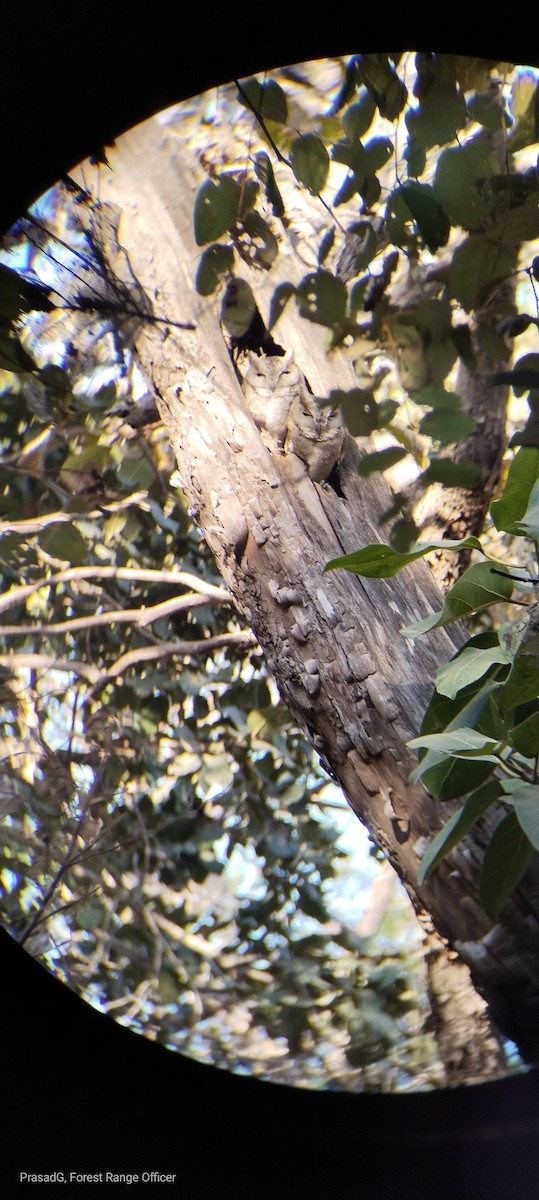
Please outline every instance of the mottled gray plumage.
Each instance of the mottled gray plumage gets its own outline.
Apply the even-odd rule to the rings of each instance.
[[[326,480],[341,457],[345,433],[345,429],[340,408],[321,407],[315,398],[306,392],[303,396],[296,397],[291,406],[288,422],[287,450],[291,451],[305,463],[309,475],[315,482],[322,482]]]
[[[326,480],[342,453],[345,430],[340,408],[323,408],[308,390],[303,377],[291,352],[283,356],[260,356],[250,353],[247,359],[247,367],[242,383],[246,403],[258,427],[267,433],[278,447],[294,454],[303,461],[311,478],[318,483]]]
[[[302,375],[294,360],[292,351],[284,356],[259,356],[249,352],[247,369],[243,378],[242,387],[247,405],[258,427],[267,431],[280,448],[283,447],[287,431],[288,416],[292,402],[305,388]]]

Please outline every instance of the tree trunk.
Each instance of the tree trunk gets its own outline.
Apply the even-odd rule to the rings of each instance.
[[[525,1060],[536,1060],[539,1047],[539,873],[535,862],[496,923],[487,918],[478,898],[478,875],[485,847],[499,816],[490,813],[420,888],[417,883],[417,869],[426,844],[453,811],[408,780],[416,761],[406,742],[416,734],[431,693],[436,666],[451,656],[463,635],[456,626],[410,643],[400,633],[401,627],[441,608],[442,600],[426,564],[419,563],[391,581],[360,579],[340,570],[323,574],[327,560],[379,539],[377,521],[390,502],[385,484],[357,476],[358,449],[350,437],[339,471],[340,491],[312,482],[295,456],[271,454],[245,407],[213,307],[193,291],[198,254],[192,235],[193,202],[198,186],[195,161],[185,162],[185,149],[175,140],[175,156],[163,143],[163,130],[152,120],[121,138],[110,155],[113,172],[102,184],[101,199],[114,201],[124,211],[119,235],[137,277],[167,325],[142,326],[136,349],[173,444],[185,493],[240,612],[256,634],[283,697],[296,721],[307,730],[325,766],[340,784],[349,803],[400,876],[417,910],[429,913],[437,930],[468,966],[475,986],[488,1002],[493,1022],[516,1043]],[[353,385],[344,355],[328,362],[318,329],[287,317],[281,334],[318,394]],[[469,1038],[477,1036],[476,1016],[470,1011]],[[193,330],[174,328],[172,322],[195,325]]]

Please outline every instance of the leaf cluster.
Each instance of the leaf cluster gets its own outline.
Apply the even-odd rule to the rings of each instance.
[[[432,1039],[424,1029],[427,1002],[414,999],[422,987],[419,957],[413,946],[393,953],[394,980],[366,981],[383,966],[376,945],[362,944],[332,912],[328,887],[336,881],[342,856],[325,801],[324,781],[306,738],[291,725],[251,636],[239,627],[226,593],[172,478],[174,464],[161,427],[134,429],[120,415],[134,405],[125,388],[133,377],[128,353],[115,360],[70,355],[60,346],[56,362],[41,365],[58,319],[57,301],[49,308],[49,289],[2,271],[4,327],[9,350],[0,421],[0,560],[2,625],[0,629],[0,882],[4,923],[18,940],[94,1004],[139,1031],[203,1060],[289,1082],[309,1080],[312,1086],[397,1087],[404,1079],[437,1071]],[[30,335],[21,315],[39,305],[47,318]],[[362,1033],[361,1011],[370,1015]]]
[[[482,901],[488,914],[496,918],[521,879],[539,845],[539,619],[537,605],[534,601],[523,615],[473,634],[448,664],[440,666],[436,675],[436,689],[424,718],[420,736],[408,743],[420,752],[420,762],[412,776],[442,802],[467,797],[435,837],[424,855],[418,879],[422,883],[492,805],[500,812],[500,822],[485,851],[479,884]],[[512,601],[515,591],[528,596],[537,582],[527,571],[486,555],[478,538],[471,537],[457,541],[415,543],[406,553],[398,553],[390,545],[376,544],[328,563],[326,570],[340,568],[372,578],[387,578],[437,549],[458,551],[470,547],[480,552],[484,560],[471,565],[447,592],[442,610],[401,630],[410,639],[454,621],[486,614]],[[512,459],[503,495],[491,505],[491,515],[496,528],[518,542],[529,542],[536,561],[539,539],[539,447],[522,445]]]
[[[496,137],[505,139],[505,162],[536,141],[537,81],[532,72],[510,72],[507,65],[449,55],[419,53],[412,72],[407,57],[378,54],[358,55],[345,64],[341,86],[304,132],[297,132],[297,105],[285,75],[237,82],[237,105],[252,117],[252,166],[214,170],[198,191],[194,212],[195,238],[202,250],[196,284],[202,296],[220,294],[223,328],[236,346],[259,316],[256,298],[256,271],[272,272],[292,229],[286,201],[291,187],[301,189],[314,214],[309,232],[294,233],[294,246],[318,260],[298,284],[281,280],[274,289],[269,307],[269,328],[273,331],[292,300],[300,317],[326,329],[328,350],[344,347],[354,362],[358,385],[347,393],[333,391],[327,401],[340,404],[351,434],[360,437],[383,431],[394,443],[363,458],[360,472],[384,471],[407,459],[416,476],[415,493],[434,485],[472,490],[481,483],[481,471],[474,462],[447,450],[475,432],[473,413],[463,411],[450,376],[460,362],[473,373],[478,350],[485,350],[501,364],[500,381],[510,352],[507,341],[520,331],[507,325],[515,316],[504,310],[503,283],[518,270],[519,247],[539,236],[537,172],[501,165],[493,149]],[[388,520],[405,512],[405,498],[397,496]],[[490,312],[474,324],[475,314],[498,305],[495,326]],[[402,535],[402,519],[395,529],[395,539]]]

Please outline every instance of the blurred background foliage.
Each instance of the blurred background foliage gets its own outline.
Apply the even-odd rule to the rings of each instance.
[[[441,1072],[430,1032],[420,944],[409,906],[389,870],[369,857],[361,830],[282,704],[250,632],[242,629],[176,484],[172,454],[158,421],[136,430],[115,412],[128,402],[132,372],[118,372],[113,339],[100,336],[95,364],[64,351],[50,316],[44,341],[24,321],[18,338],[9,327],[26,301],[48,308],[47,293],[14,286],[5,268],[1,276],[5,333],[0,424],[0,613],[0,809],[2,924],[68,986],[117,1020],[170,1047],[228,1068],[299,1085],[390,1090],[437,1083]],[[350,827],[360,849],[352,857]]]

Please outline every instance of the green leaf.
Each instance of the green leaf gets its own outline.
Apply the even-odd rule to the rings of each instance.
[[[481,481],[481,469],[474,463],[466,461],[454,462],[448,458],[432,458],[428,468],[421,474],[420,479],[423,485],[439,483],[447,487],[457,487],[470,489],[476,487]]]
[[[464,725],[479,727],[479,721],[484,731],[493,734],[493,730],[484,725],[484,714],[491,692],[499,692],[499,684],[491,679],[485,682],[475,681],[458,693],[453,699],[449,699],[435,690],[425,713],[421,726],[421,732],[435,732]],[[499,645],[495,631],[491,630],[474,635],[465,645],[477,648],[486,648]]]
[[[88,542],[73,524],[57,523],[48,527],[40,537],[40,546],[48,554],[72,565],[81,565],[88,561]]]
[[[391,121],[396,119],[404,107],[408,95],[406,87],[399,78],[387,55],[381,54],[366,54],[358,58],[359,73],[361,78],[379,109],[381,116]]]
[[[466,413],[457,411],[453,408],[446,408],[440,407],[433,412],[426,414],[422,419],[419,426],[419,432],[439,442],[442,447],[459,441],[475,430],[475,421]]]
[[[375,174],[384,167],[393,153],[393,146],[389,138],[371,138],[364,147],[361,142],[339,142],[334,145],[332,152],[332,160],[346,164],[352,173],[335,196],[334,202],[336,206],[351,199],[355,192],[359,192],[368,204],[374,203],[380,195],[380,187]],[[375,193],[368,190],[374,186]]]
[[[499,645],[491,648],[477,648],[467,646],[454,658],[448,663],[444,664],[437,670],[435,680],[437,691],[441,694],[453,698],[461,691],[472,683],[481,678],[495,665],[502,665],[511,663],[511,658]]]
[[[424,718],[421,732],[438,731],[450,732],[461,728],[472,727],[489,736],[502,737],[495,699],[500,687],[493,679],[478,685],[472,685],[453,700],[449,700],[435,692]],[[492,763],[475,758],[458,759],[430,749],[423,755],[417,774],[431,793],[443,802],[465,795],[485,782],[494,769]]]
[[[296,179],[307,188],[314,195],[318,195],[323,189],[327,181],[330,162],[326,147],[319,137],[313,133],[307,133],[296,138],[293,142],[290,149],[290,162]]]
[[[333,330],[338,331],[344,327],[346,316],[347,290],[343,281],[327,271],[319,270],[304,277],[296,289],[296,298],[299,311],[302,317]]]
[[[539,712],[534,712],[533,714],[509,731],[508,738],[509,742],[517,752],[530,759],[535,758],[539,752]]]
[[[227,286],[221,307],[221,320],[230,335],[238,338],[243,336],[249,328],[257,310],[256,301],[249,284],[244,280],[238,277],[231,280]]]
[[[230,175],[220,174],[216,183],[210,179],[206,180],[197,193],[194,209],[194,223],[196,245],[204,245],[217,239],[234,227],[237,220],[241,199],[241,187]]]
[[[448,391],[442,386],[436,386],[428,385],[417,392],[414,396],[414,401],[417,405],[425,407],[438,408],[456,410],[460,410],[460,399],[458,395],[452,391]]]
[[[481,545],[477,538],[472,536],[459,540],[448,540],[417,543],[406,553],[399,553],[390,546],[382,543],[372,544],[360,550],[330,561],[323,569],[328,570],[342,567],[353,573],[371,578],[387,578],[393,576],[404,567],[434,550],[441,549],[455,549],[472,548],[481,549]]]
[[[76,923],[78,928],[84,930],[89,931],[101,925],[105,914],[105,910],[102,905],[96,904],[88,904],[76,911]]]
[[[382,450],[365,454],[360,460],[358,464],[357,471],[360,476],[365,477],[375,472],[388,470],[408,455],[408,451],[398,446],[391,446]]]
[[[500,499],[492,503],[490,513],[495,526],[498,531],[511,532],[515,529],[527,511],[531,492],[536,482],[539,478],[539,448],[533,447],[522,447],[515,456],[510,466],[504,491]]]
[[[455,84],[453,64],[449,61],[453,56],[438,55],[433,59],[429,56],[419,54],[417,58],[418,77],[413,93],[421,99],[418,109],[409,109],[405,119],[410,136],[417,142],[427,148],[437,145],[442,145],[453,139],[458,131],[466,125],[467,113],[465,98]]]
[[[242,230],[250,238],[249,252],[250,262],[268,269],[278,256],[278,242],[269,225],[258,212],[248,212],[242,221]]]
[[[135,490],[151,488],[155,483],[157,471],[155,461],[141,451],[142,442],[130,442],[130,451],[121,457],[117,470],[118,478],[131,489]],[[124,524],[134,514],[125,512],[116,514],[119,520]],[[115,513],[108,518],[109,529],[115,527]]]
[[[459,357],[465,366],[472,372],[477,369],[476,357],[474,352],[470,328],[467,324],[463,323],[452,328],[450,335],[455,346]]]
[[[509,710],[519,704],[523,704],[539,696],[539,630],[537,618],[537,610],[530,609],[520,646],[516,653],[512,669],[507,680],[501,689],[499,703],[501,716],[505,716]]]
[[[14,336],[7,335],[2,331],[0,331],[0,370],[5,370],[14,373],[21,372],[31,372],[36,370],[36,363],[24,349],[19,340]]]
[[[519,824],[535,850],[539,850],[539,785],[524,784],[511,792],[510,796],[506,797],[508,803],[512,804]]]
[[[51,311],[55,306],[49,298],[50,287],[28,282],[15,271],[4,264],[0,264],[0,317],[8,321],[15,321],[23,312],[34,311]]]
[[[85,444],[81,448],[67,454],[62,463],[62,470],[78,473],[82,476],[87,468],[93,469],[101,473],[110,468],[114,461],[115,456],[111,451],[110,446],[99,442],[97,435],[87,437]],[[118,455],[117,461],[121,461],[122,456]]]
[[[409,182],[396,189],[392,196],[397,197],[404,203],[417,225],[420,235],[428,249],[433,253],[447,243],[450,230],[450,224],[445,211],[434,195],[433,190],[429,185],[425,185],[414,182]],[[391,196],[387,207],[391,208],[392,200]]]
[[[518,360],[511,370],[497,372],[488,380],[493,386],[510,385],[517,396],[522,396],[526,391],[539,387],[539,354],[527,354]]]
[[[496,160],[481,138],[473,139],[461,146],[446,149],[440,154],[433,183],[433,192],[453,225],[459,225],[467,230],[479,229],[488,212],[488,206],[480,191],[475,185],[477,180],[496,174],[499,168]]]
[[[420,634],[483,610],[496,603],[507,601],[511,596],[513,589],[513,581],[505,575],[494,574],[490,563],[478,563],[468,568],[447,593],[442,610],[401,630],[403,636],[412,638]]]
[[[534,189],[524,200],[512,203],[512,189],[519,176],[509,176],[510,184],[507,188],[505,197],[500,195],[498,199],[498,211],[489,229],[489,237],[497,238],[507,247],[518,247],[522,242],[536,240],[539,236],[539,216],[537,183]]]
[[[467,102],[468,111],[471,118],[490,132],[499,132],[510,123],[510,119],[498,102],[496,97],[491,96],[488,92],[482,94],[477,92],[471,96]]]
[[[342,117],[342,125],[346,138],[351,142],[357,139],[361,139],[371,126],[376,112],[376,104],[371,94],[365,92],[363,96],[344,111]]]
[[[433,750],[452,757],[463,758],[478,758],[496,763],[499,761],[498,757],[483,752],[491,750],[498,745],[497,740],[481,733],[475,729],[463,726],[455,730],[432,734],[422,734],[407,743],[412,748],[422,748]],[[416,777],[416,771],[413,771],[412,779]]]
[[[327,403],[329,407],[340,407],[344,419],[348,430],[354,438],[358,436],[365,437],[372,433],[378,426],[378,407],[371,391],[356,388],[348,391],[332,390],[329,395]]]
[[[494,833],[486,849],[479,882],[481,900],[488,915],[494,920],[499,914],[528,867],[534,855],[534,849],[520,824],[515,811],[511,811],[500,823]]]
[[[285,93],[278,83],[273,80],[261,83],[254,77],[242,82],[238,97],[240,103],[245,107],[249,108],[264,120],[270,120],[280,123],[286,122],[288,115],[287,99]]]
[[[509,443],[511,449],[518,446],[535,448],[539,446],[539,389],[535,389],[529,393],[528,402],[530,409],[530,414],[524,427],[513,435]]]
[[[531,491],[527,508],[522,518],[513,528],[513,532],[519,534],[532,538],[534,541],[539,542],[539,479],[534,485]]]
[[[515,268],[515,251],[484,235],[472,234],[455,251],[449,266],[448,279],[450,293],[461,305],[467,311],[480,307],[487,299],[497,284],[506,279]]]
[[[426,148],[410,134],[404,152],[403,157],[407,164],[407,173],[410,178],[417,178],[422,175],[426,165],[426,159],[427,155]]]
[[[453,63],[456,77],[464,92],[473,91],[486,91],[490,83],[490,71],[499,65],[496,61],[482,57],[473,57],[466,54],[462,56],[454,56]]]
[[[453,815],[431,842],[422,859],[418,873],[418,884],[420,885],[427,880],[439,863],[464,837],[486,810],[499,797],[502,792],[501,786],[498,780],[490,780],[469,796],[463,807]]]
[[[270,304],[268,324],[269,329],[273,328],[279,319],[287,304],[291,297],[295,295],[296,289],[292,283],[288,282],[283,282],[277,286],[273,293]]]
[[[219,284],[221,277],[232,269],[234,257],[233,247],[229,245],[215,244],[208,247],[202,254],[196,274],[196,288],[199,294],[206,296],[212,294]]]
[[[461,758],[430,750],[425,758],[411,775],[410,780],[421,780],[429,792],[442,802],[447,802],[466,795],[470,790],[483,784],[499,763],[497,759],[493,763],[489,756],[466,758]]]

